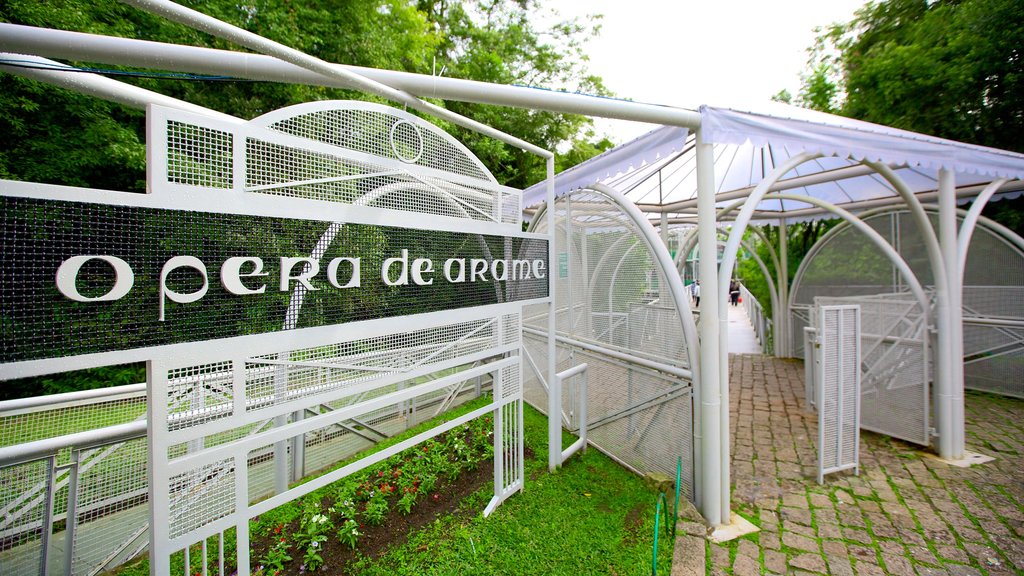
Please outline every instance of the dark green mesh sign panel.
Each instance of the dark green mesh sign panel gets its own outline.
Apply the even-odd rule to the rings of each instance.
[[[324,241],[330,222],[104,205],[7,197],[2,199],[3,248],[0,257],[0,362],[10,362],[85,354],[255,334],[547,297],[547,279],[525,273],[523,261],[540,262],[547,274],[547,242],[540,240],[336,222],[332,239]],[[73,256],[113,256],[129,264],[135,277],[130,292],[113,302],[76,302],[58,291],[55,277],[60,264]],[[168,259],[190,255],[205,264],[209,290],[196,302],[179,303],[160,297],[162,270]],[[287,290],[280,290],[281,257],[311,257],[319,242],[323,251],[318,259],[319,271],[310,281],[315,290],[303,292],[301,308],[292,303],[297,282],[289,281]],[[113,267],[101,259],[91,259],[80,268],[74,286],[84,299],[106,295],[116,281]],[[410,269],[415,258],[429,259],[434,270],[420,275],[420,281],[434,280],[431,285],[415,285],[410,271],[408,284],[389,286],[380,278],[385,259],[401,257],[406,249]],[[251,291],[265,286],[263,294],[232,294],[222,285],[221,266],[230,257],[262,258],[264,276],[245,276],[255,265],[242,266],[242,284]],[[341,257],[360,260],[360,287],[339,288],[329,284],[327,271],[330,261]],[[203,284],[201,273],[184,266],[171,272],[164,281],[165,290],[185,295],[196,292]],[[445,263],[453,259],[466,261],[465,282],[454,283],[445,276]],[[337,284],[344,285],[351,280],[352,265],[346,260],[337,267]],[[471,260],[486,260],[488,273],[472,277]],[[399,279],[400,262],[391,268],[391,280]],[[305,263],[292,268],[291,276],[301,274]],[[164,300],[165,320],[160,321],[160,300]],[[452,264],[450,277],[457,278],[458,264]],[[495,280],[507,266],[505,280]]]

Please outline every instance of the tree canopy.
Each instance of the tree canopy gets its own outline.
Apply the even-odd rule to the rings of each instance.
[[[1024,153],[1024,4],[1017,0],[889,0],[865,5],[849,23],[834,24],[822,30],[810,52],[810,59],[796,103],[803,106],[922,133]]]
[[[242,2],[212,0],[194,4],[205,13],[330,62],[431,74],[444,70],[445,76],[607,95],[601,80],[588,72],[583,43],[598,30],[596,18],[541,21],[533,15],[542,13],[539,0],[490,0],[470,3],[447,0],[306,0],[246,0]],[[0,132],[8,136],[0,141],[0,178],[135,191],[144,189],[144,113],[8,74],[0,74]],[[86,2],[79,0],[7,0],[0,4],[0,21],[28,25],[225,49],[240,49],[204,33],[158,18],[113,0]],[[322,99],[376,99],[357,92],[298,85],[240,81],[183,80],[179,77],[152,78],[132,76],[120,80],[246,119],[292,104]],[[594,136],[592,122],[586,117],[453,102],[441,105],[545,148],[570,151],[559,158],[559,170],[610,147],[610,142]],[[543,161],[483,136],[437,122],[462,140],[504,184],[523,187],[544,177]]]

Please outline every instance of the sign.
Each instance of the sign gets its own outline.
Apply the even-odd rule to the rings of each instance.
[[[0,344],[0,362],[31,360],[205,340],[540,298],[547,296],[547,243],[541,240],[373,225],[94,204],[37,199],[0,197],[0,223],[6,246],[0,256],[0,300],[5,334],[18,334]],[[290,323],[285,321],[294,292],[301,291],[304,303]]]

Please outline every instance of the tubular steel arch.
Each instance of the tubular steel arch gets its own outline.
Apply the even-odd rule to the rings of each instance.
[[[978,217],[976,230],[968,247],[963,277],[964,354],[965,387],[1015,396],[1024,396],[1024,351],[1021,346],[1024,335],[1024,291],[1020,288],[1024,283],[1024,241],[1005,228],[983,217]],[[880,259],[864,262],[858,277],[875,280],[858,286],[850,286],[847,278],[823,263],[830,253],[849,255],[861,249],[849,226],[843,223],[831,230],[811,249],[794,278],[793,297],[789,310],[794,329],[791,335],[795,343],[815,296],[866,296],[874,294],[896,294],[904,289],[901,277]],[[889,207],[865,213],[862,218],[868,225],[889,235],[897,249],[906,254],[915,272],[927,284],[932,283],[931,272],[922,260],[914,230],[902,224],[911,218],[905,209]],[[937,208],[923,206],[930,218],[937,218]],[[964,221],[971,217],[971,212],[959,211],[959,218]]]
[[[561,196],[554,205],[557,256],[552,266],[558,297],[558,370],[583,362],[590,366],[588,388],[588,438],[593,444],[633,470],[644,473],[656,471],[672,473],[681,454],[684,462],[683,494],[694,500],[699,488],[693,479],[696,461],[693,437],[693,381],[695,377],[696,328],[684,289],[665,246],[647,219],[616,191],[597,187]],[[538,338],[547,319],[540,309],[526,313],[524,340],[528,365],[541,367],[545,354]],[[525,399],[546,412],[545,382],[534,370],[525,370]],[[547,205],[534,216],[531,231],[546,233]],[[571,428],[578,426],[574,412],[561,415]],[[573,391],[564,389],[564,406],[573,406],[568,397]]]

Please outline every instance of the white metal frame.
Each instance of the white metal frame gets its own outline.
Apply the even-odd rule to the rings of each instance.
[[[814,343],[815,395],[818,414],[818,466],[817,479],[819,484],[824,484],[824,475],[852,468],[859,475],[860,385],[860,309],[858,305],[846,306],[818,306],[817,311],[818,322]],[[826,350],[833,347],[837,349],[835,366],[826,362]],[[853,348],[853,367],[847,366],[843,359],[842,351],[848,351]],[[826,394],[826,382],[834,382],[836,386],[836,397]],[[826,329],[829,315],[835,317],[836,327],[835,333]],[[853,314],[852,337],[846,337],[851,333],[846,329],[847,316]],[[844,444],[853,444],[853,454],[844,453]],[[835,437],[827,437],[826,428],[835,428]],[[827,453],[832,453],[833,458],[827,459]],[[846,413],[852,408],[853,415]]]

